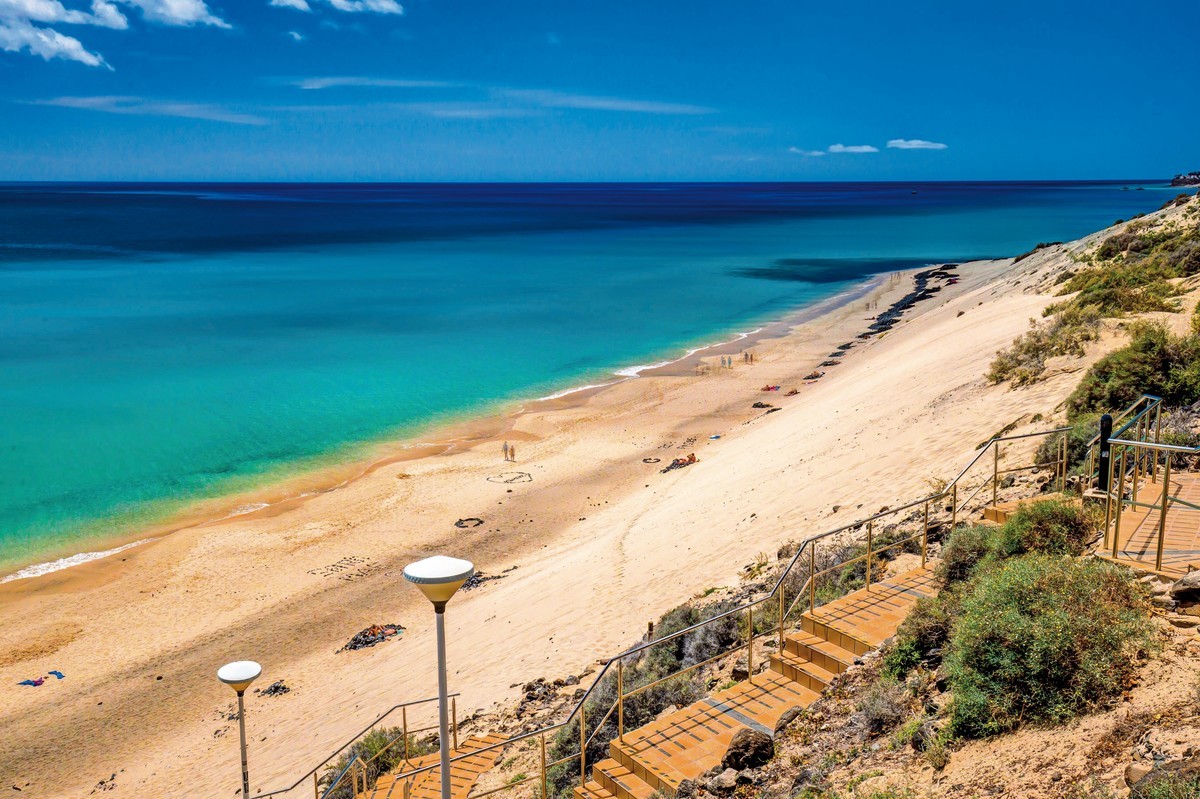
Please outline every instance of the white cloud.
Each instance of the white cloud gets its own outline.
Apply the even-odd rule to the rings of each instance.
[[[160,24],[176,26],[189,26],[198,24],[209,25],[222,28],[231,28],[229,24],[214,15],[203,0],[120,0],[120,2],[139,8],[146,20]]]
[[[943,150],[947,149],[948,145],[941,143],[917,139],[910,140],[900,139],[895,139],[887,141],[887,147],[895,149],[915,149],[938,150]]]
[[[185,102],[147,100],[139,97],[129,96],[67,96],[31,102],[30,104],[89,110],[116,114],[175,117],[206,120],[233,124],[258,126],[269,124],[269,120],[259,116],[237,112],[215,105]]]
[[[828,153],[839,154],[854,154],[877,153],[879,152],[878,148],[870,145],[844,145],[839,143],[832,145],[828,148]]]
[[[116,3],[139,8],[147,21],[169,25],[187,25],[202,24],[228,28],[228,24],[212,14],[203,0],[92,0],[90,11],[68,8],[59,0],[0,0],[0,49],[11,52],[27,51],[44,59],[61,58],[92,66],[109,67],[102,56],[89,50],[77,39],[48,25],[83,25],[126,30],[129,22]]]
[[[305,37],[297,31],[288,31],[287,35],[297,42],[304,41]]]
[[[337,10],[351,13],[370,12],[382,14],[399,15],[404,13],[402,5],[395,0],[324,0],[328,5]],[[313,11],[309,0],[269,0],[269,5],[281,8],[289,8],[306,12]]]
[[[295,86],[307,90],[318,90],[341,87],[417,88],[451,88],[460,85],[455,83],[439,81],[362,77],[317,77],[302,79],[294,82]]]
[[[821,157],[827,154],[823,151],[817,150],[806,150],[792,146],[788,148],[788,152],[790,153],[808,157]]]
[[[19,20],[0,20],[0,49],[10,52],[18,52],[25,50],[46,60],[61,58],[82,63],[89,66],[109,67],[101,56],[86,49],[79,40],[48,28],[39,28]]]
[[[502,95],[518,101],[528,102],[546,108],[561,108],[670,115],[700,115],[714,113],[714,109],[694,105],[575,94],[544,90],[510,90],[501,90]]]

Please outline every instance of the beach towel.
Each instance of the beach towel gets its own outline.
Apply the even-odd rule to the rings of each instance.
[[[18,683],[18,685],[37,687],[41,686],[45,681],[45,677],[40,677],[39,679],[33,680],[26,679]]]
[[[59,680],[64,679],[65,675],[60,671],[52,670],[47,673],[54,676]]]

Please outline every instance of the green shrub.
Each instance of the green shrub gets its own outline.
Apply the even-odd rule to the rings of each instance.
[[[856,705],[856,709],[868,735],[874,736],[894,728],[901,722],[905,715],[907,701],[903,691],[898,684],[889,680],[880,680],[870,686]]]
[[[971,577],[977,564],[989,555],[994,547],[993,538],[995,534],[994,528],[981,525],[963,525],[956,528],[950,535],[943,548],[937,570],[938,577],[947,585],[965,581]]]
[[[1065,433],[1045,437],[1039,446],[1035,458],[1037,463],[1052,463],[1060,457],[1060,447],[1064,434],[1067,440],[1066,460],[1069,472],[1077,471],[1086,464],[1090,441],[1099,433],[1099,413],[1088,412],[1079,414],[1070,420],[1070,430]]]
[[[924,662],[937,660],[948,643],[955,619],[958,613],[964,591],[964,585],[949,585],[934,597],[921,597],[915,604],[899,627],[892,646],[884,653],[883,666],[884,674],[894,680],[900,680],[914,668]]]
[[[405,753],[402,727],[373,729],[356,741],[335,761],[331,764],[321,779],[321,786],[329,786],[357,757],[367,763],[366,774],[368,786],[373,786],[381,775],[389,773],[403,762]],[[348,774],[327,796],[331,799],[354,799],[356,791],[352,780]],[[415,758],[429,753],[433,750],[428,742],[409,735],[409,758]]]
[[[1200,775],[1187,776],[1169,772],[1158,776],[1153,774],[1141,783],[1130,793],[1131,799],[1194,799],[1200,796]]]
[[[1145,392],[1163,397],[1165,404],[1175,406],[1191,405],[1200,399],[1200,336],[1175,336],[1160,323],[1138,322],[1130,326],[1131,340],[1129,344],[1107,355],[1090,368],[1067,401],[1068,417],[1075,420],[1081,414],[1128,406]]]
[[[1006,558],[1032,552],[1056,555],[1080,555],[1097,530],[1095,522],[1081,504],[1065,500],[1045,500],[1021,504],[992,540],[997,556]]]
[[[1046,360],[1051,357],[1066,355],[1083,356],[1086,343],[1098,338],[1100,314],[1094,307],[1080,307],[1065,308],[1044,323],[1031,319],[1029,329],[1014,340],[1010,347],[997,353],[986,376],[993,384],[1009,380],[1018,386],[1035,382],[1044,374]]]
[[[974,738],[1010,730],[1024,722],[1062,722],[1088,710],[1116,695],[1127,685],[1134,671],[1133,655],[1150,644],[1150,628],[1144,597],[1121,568],[1101,561],[1079,561],[1043,555],[1025,555],[976,576],[973,589],[963,598],[961,612],[953,628],[945,664],[953,692],[950,727],[956,736]]]

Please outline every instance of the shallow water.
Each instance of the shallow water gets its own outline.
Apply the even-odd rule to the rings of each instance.
[[[54,553],[74,552],[178,510],[189,502],[252,487],[308,468],[362,457],[373,442],[415,434],[437,422],[611,378],[616,370],[667,358],[841,292],[868,275],[934,262],[1011,255],[1044,240],[1066,240],[1159,205],[1173,193],[1158,183],[1139,193],[1115,184],[1065,184],[448,185],[377,186],[0,185],[0,565],[0,569]]]

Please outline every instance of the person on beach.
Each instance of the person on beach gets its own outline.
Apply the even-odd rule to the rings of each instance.
[[[509,460],[510,449],[509,442],[505,441],[502,447],[502,452],[504,460],[507,461]]]
[[[515,462],[515,445],[510,445],[508,452],[508,460]]]

